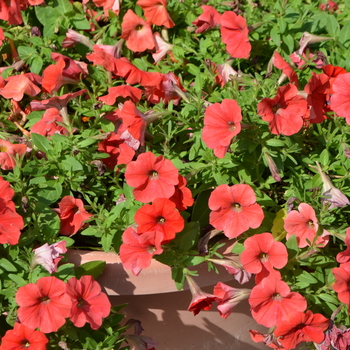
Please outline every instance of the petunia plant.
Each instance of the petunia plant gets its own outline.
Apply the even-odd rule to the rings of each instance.
[[[1,350],[28,349],[153,349],[157,342],[136,329],[133,335],[130,329],[134,321],[126,321],[120,307],[113,307],[98,280],[106,264],[102,261],[75,266],[66,257],[67,249],[91,249],[117,253],[124,267],[138,277],[155,259],[171,267],[174,283],[181,290],[186,282],[193,296],[187,309],[195,315],[216,306],[221,317],[229,318],[238,303],[246,303],[255,322],[267,328],[265,333],[250,329],[251,339],[276,349],[294,349],[305,341],[311,350],[344,350],[350,348],[350,175],[350,2],[260,0],[225,1],[161,0],[115,1],[97,0],[0,0],[0,324]],[[198,264],[204,264],[211,270],[232,275],[234,286],[220,282],[215,285],[212,294],[202,291],[196,280]],[[231,254],[222,255],[220,249],[229,242],[234,243]]]

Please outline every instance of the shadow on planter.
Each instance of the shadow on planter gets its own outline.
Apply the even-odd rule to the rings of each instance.
[[[129,271],[124,269],[116,253],[111,253],[84,251],[68,251],[68,260],[77,266],[89,261],[100,260],[106,261],[107,265],[104,271],[98,279],[99,282],[109,296],[112,304],[117,305],[128,303],[128,306],[123,309],[128,319],[133,318],[141,321],[146,334],[158,342],[157,350],[242,350],[250,350],[267,349],[266,345],[253,343],[247,330],[252,329],[266,331],[264,327],[257,325],[251,316],[248,302],[244,301],[235,308],[235,312],[226,319],[221,318],[215,306],[209,311],[202,311],[196,316],[187,310],[192,298],[186,283],[184,291],[177,291],[175,284],[171,277],[171,268],[152,259],[151,267],[143,270],[137,278]],[[219,267],[220,273],[208,272],[206,264],[195,266],[199,273],[199,277],[194,277],[197,284],[205,291],[209,293],[213,293],[213,286],[220,281],[237,288],[250,288],[254,286],[239,285],[225,269]]]

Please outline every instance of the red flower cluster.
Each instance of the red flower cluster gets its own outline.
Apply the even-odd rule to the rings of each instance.
[[[12,199],[14,195],[14,191],[10,186],[9,182],[5,181],[1,176],[0,179],[0,244],[8,244],[13,245],[18,244],[21,233],[20,231],[24,228],[24,223],[23,219],[16,211],[15,205]]]
[[[67,284],[55,277],[42,277],[35,283],[30,283],[18,289],[16,296],[16,301],[20,307],[18,310],[18,317],[22,325],[32,330],[39,328],[41,332],[46,333],[56,332],[66,321],[68,316],[77,328],[84,326],[86,322],[90,323],[92,329],[97,329],[101,326],[103,318],[109,315],[111,305],[106,294],[102,293],[99,284],[90,276],[83,276],[79,281],[73,276],[67,283]]]

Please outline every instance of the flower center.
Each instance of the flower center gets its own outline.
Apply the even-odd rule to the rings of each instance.
[[[315,227],[315,225],[312,220],[309,220],[307,223],[308,228],[310,229],[314,229]]]
[[[154,170],[153,170],[149,172],[149,176],[151,180],[154,180],[158,178],[158,172]]]
[[[139,24],[140,25],[137,25],[135,29],[138,31],[142,30],[143,26]]]
[[[50,302],[50,298],[47,296],[43,296],[45,297],[41,297],[40,300],[41,303],[48,304]]]
[[[83,308],[87,303],[84,299],[80,298],[79,297],[77,307],[79,308]]]
[[[233,211],[234,210],[236,212],[241,212],[242,210],[242,208],[240,204],[238,203],[233,203],[231,207]]]
[[[276,113],[281,107],[282,107],[278,102],[276,105],[272,106],[272,110],[275,115]]]
[[[236,130],[236,126],[234,122],[228,122],[228,125],[229,131],[234,132]]]
[[[268,254],[266,253],[261,253],[259,257],[260,259],[260,261],[264,262],[268,261]]]
[[[154,254],[156,251],[157,250],[155,246],[150,245],[148,246],[147,247],[147,252],[150,254]]]
[[[3,146],[0,146],[0,152],[6,152],[7,151],[7,147]]]
[[[157,220],[158,223],[163,224],[166,222],[165,218],[163,217],[158,217]]]
[[[283,299],[282,298],[280,294],[278,293],[276,293],[272,295],[272,299],[279,300]]]
[[[25,349],[26,349],[30,347],[31,344],[30,343],[27,339],[24,339],[22,342],[22,347],[20,348]]]

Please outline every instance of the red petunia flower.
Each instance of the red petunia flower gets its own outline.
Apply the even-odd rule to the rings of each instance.
[[[332,272],[335,277],[336,280],[333,286],[334,291],[337,292],[338,298],[340,301],[348,306],[348,310],[350,311],[350,262],[346,262],[348,263],[341,264],[339,268],[336,268],[332,269]]]
[[[170,160],[165,159],[161,156],[156,157],[152,152],[146,152],[138,156],[137,160],[129,163],[126,168],[125,177],[126,181],[129,186],[134,187],[133,193],[136,200],[145,203],[150,202],[157,198],[170,198],[175,192],[175,187],[178,183],[178,171]]]
[[[24,227],[24,222],[22,216],[17,213],[15,208],[15,204],[11,201],[7,201],[0,197],[0,244],[8,244],[13,245],[18,244],[21,233],[21,231]]]
[[[300,248],[303,248],[313,243],[317,233],[318,229],[318,221],[314,209],[310,205],[305,203],[301,203],[298,208],[299,211],[294,210],[290,211],[284,221],[284,228],[287,232],[286,236],[287,240],[293,235],[295,235]],[[315,244],[318,245],[324,246],[328,243],[329,237],[328,238],[329,233],[324,230],[322,235],[317,237]]]
[[[343,264],[349,262],[350,262],[350,226],[346,231],[345,243],[347,247],[347,248],[345,251],[338,253],[336,257],[336,261],[341,264]]]
[[[271,233],[264,233],[260,234],[256,234],[253,236],[246,239],[244,243],[245,250],[241,254],[241,261],[243,265],[245,270],[251,273],[258,274],[264,269],[272,271],[274,267],[278,269],[282,268],[287,264],[288,260],[288,255],[286,247],[282,242],[275,241]]]
[[[168,199],[164,198],[156,198],[152,204],[148,204],[143,206],[139,209],[137,211],[134,218],[136,224],[138,225],[137,230],[138,234],[150,231],[158,231],[163,233],[164,237],[162,243],[163,244],[167,243],[175,238],[176,234],[177,233],[182,231],[184,227],[184,220],[176,209],[175,204]]]
[[[35,283],[30,283],[18,289],[16,296],[16,301],[19,306],[18,313],[18,317],[21,323],[22,324],[32,329],[39,328],[44,333],[56,332],[66,321],[65,319],[69,317],[72,303],[70,298],[66,293],[66,284],[62,281],[55,277],[49,276],[51,277],[42,277]]]
[[[159,26],[164,26],[167,28],[171,28],[175,26],[175,24],[168,13],[166,8],[167,4],[167,0],[138,0],[137,3],[144,11],[144,15],[149,23]]]
[[[128,98],[135,103],[136,103],[141,99],[142,95],[142,90],[139,89],[128,85],[119,85],[121,86],[114,87],[110,87],[108,90],[108,94],[104,96],[99,97],[99,100],[103,102],[108,105],[114,105],[119,98],[128,99]]]
[[[256,322],[267,327],[272,327],[277,325],[282,321],[287,319],[289,314],[290,313],[295,311],[302,312],[307,308],[307,300],[300,294],[295,292],[291,292],[289,286],[284,282],[272,276],[268,276],[252,289],[249,299],[249,302],[251,309],[252,316]]]
[[[122,129],[124,132],[126,128],[129,132],[133,137],[133,138],[139,141],[141,145],[144,145],[145,132],[147,124],[147,120],[146,115],[142,114],[136,107],[132,101],[126,101],[123,106],[122,109],[117,111],[118,116],[122,119],[123,123]]]
[[[27,146],[23,144],[13,144],[7,141],[0,139],[0,161],[1,169],[6,170],[13,170],[13,169],[16,165],[16,157],[18,156],[20,157],[24,155],[27,149]]]
[[[130,8],[123,17],[122,28],[122,33],[121,37],[126,41],[126,45],[131,51],[138,52],[142,52],[148,49],[151,50],[155,48],[155,42],[153,36],[152,30],[149,24],[140,17],[138,17]]]
[[[23,23],[23,21],[21,11],[21,5],[20,0],[11,0],[13,1],[0,0],[0,19],[7,21],[9,25],[18,25]]]
[[[69,131],[63,126],[57,123],[63,123],[63,119],[59,112],[59,110],[55,108],[49,108],[44,113],[41,120],[34,124],[31,128],[30,132],[39,134],[45,136],[51,136],[54,134],[68,135]]]
[[[217,307],[219,311],[221,317],[226,319],[232,312],[235,306],[240,302],[249,298],[251,291],[250,289],[239,289],[231,287],[219,281],[214,287],[213,293],[217,298],[217,303],[218,303]]]
[[[289,313],[287,320],[280,322],[274,332],[275,336],[280,337],[278,340],[287,350],[293,349],[300,343],[304,341],[309,342],[321,343],[325,337],[324,331],[328,328],[329,324],[329,320],[320,314],[314,314],[309,310],[304,313],[300,312],[295,312]]]
[[[292,135],[300,131],[304,122],[303,117],[308,116],[308,105],[306,100],[302,97],[298,95],[298,90],[296,86],[292,84],[287,85],[278,88],[276,97],[272,99],[268,98],[264,98],[258,105],[258,113],[262,118],[263,120],[268,122],[271,133],[278,135],[282,134],[288,136]]]
[[[345,73],[347,74],[342,74],[337,77],[334,82],[333,85],[334,94],[332,96],[330,102],[330,107],[337,115],[346,119],[346,123],[350,126],[350,73]]]
[[[222,14],[220,22],[221,26],[221,30],[222,42],[227,45],[226,49],[231,56],[235,58],[243,58],[248,59],[251,49],[251,45],[248,37],[249,31],[245,19],[241,16],[232,11],[227,11]]]
[[[135,151],[125,143],[125,140],[121,139],[120,135],[115,133],[110,133],[107,139],[101,141],[98,145],[98,151],[103,152],[109,154],[110,157],[101,159],[104,164],[110,169],[114,169],[116,165],[127,164],[131,162],[135,154]]]
[[[165,41],[162,37],[158,32],[157,32],[153,34],[156,45],[156,52],[152,54],[153,60],[154,58],[155,63],[157,63],[163,59],[167,54],[170,54],[170,56],[173,60],[172,50],[174,45],[172,45]]]
[[[0,176],[0,198],[4,200],[5,203],[7,203],[11,201],[15,193],[13,189],[11,187],[9,182],[5,180]]]
[[[298,87],[298,77],[297,75],[292,68],[283,58],[276,50],[272,58],[272,62],[275,67],[282,70],[283,74],[284,74],[289,78],[290,82],[295,84],[296,87]]]
[[[68,84],[77,84],[78,80],[76,77],[64,74],[64,71],[66,64],[63,58],[60,58],[56,65],[49,65],[43,72],[43,77],[42,86],[44,90],[51,94],[53,92],[58,91],[61,86]]]
[[[46,350],[46,345],[49,341],[43,333],[35,330],[17,322],[14,325],[14,329],[7,331],[5,335],[1,339],[2,341],[0,349],[3,350]]]
[[[196,33],[202,33],[210,29],[220,25],[221,16],[219,12],[214,8],[212,6],[204,5],[200,7],[202,8],[203,12],[196,20],[192,22],[192,24],[198,27],[195,32]]]
[[[89,214],[85,209],[82,200],[70,196],[66,196],[62,198],[59,204],[59,208],[55,209],[59,216],[61,221],[60,231],[59,233],[63,235],[70,236],[78,232],[82,228],[84,221],[88,220],[94,214]]]
[[[116,71],[117,67],[118,59],[111,55],[111,54],[107,53],[97,45],[93,45],[93,51],[91,54],[87,55],[86,54],[86,58],[94,63],[94,65],[100,65],[104,67],[107,71],[112,72]]]
[[[70,315],[70,319],[76,327],[83,327],[86,323],[90,323],[91,328],[95,330],[99,328],[102,324],[102,318],[106,317],[110,314],[111,304],[106,294],[102,292],[99,284],[94,280],[92,276],[88,276],[84,275],[79,280],[74,277],[70,278],[67,283],[66,292],[72,300],[72,306]]]
[[[114,12],[117,16],[119,14],[120,8],[120,0],[92,0],[97,7],[103,7],[104,11],[104,14],[107,18],[109,15],[109,10]]]
[[[136,276],[140,273],[142,269],[150,266],[151,262],[153,256],[161,254],[164,250],[160,247],[164,237],[162,232],[156,231],[149,232],[145,232],[140,235],[131,227],[129,227],[123,232],[122,239],[123,243],[120,247],[119,253],[123,266],[127,269],[131,269],[132,273]]]
[[[241,184],[230,186],[224,184],[219,186],[211,193],[208,205],[212,211],[210,214],[210,224],[219,230],[222,230],[227,237],[234,238],[251,228],[258,228],[262,223],[264,216],[263,211],[259,204],[256,203],[256,197],[253,190],[249,185]]]
[[[217,300],[216,296],[205,292],[200,289],[200,288],[190,275],[186,275],[186,279],[188,283],[192,295],[192,299],[190,304],[188,308],[188,311],[192,311],[194,315],[196,315],[202,310],[210,310],[212,307],[212,303]]]
[[[34,84],[28,76],[23,74],[22,74],[11,77],[11,79],[7,79],[7,83],[4,88],[0,88],[0,95],[7,99],[13,99],[18,102],[22,100],[25,94],[31,96],[35,96],[42,91],[38,86]]]
[[[327,103],[329,99],[329,90],[330,86],[329,82],[329,78],[325,73],[317,74],[312,71],[312,75],[308,83],[305,85],[304,90],[308,95],[307,98],[308,103],[310,106],[310,123],[320,123],[328,117],[326,117],[327,109]]]
[[[277,338],[275,337],[273,333],[265,333],[265,334],[255,330],[249,330],[250,335],[252,340],[256,343],[260,343],[261,342],[265,345],[271,348],[279,350],[285,350],[285,348],[279,343]]]
[[[186,187],[187,182],[186,178],[185,178],[179,174],[178,177],[178,183],[175,187],[175,193],[168,199],[171,201],[176,204],[176,208],[180,211],[186,210],[189,207],[193,205],[194,201],[191,190],[190,189]]]
[[[54,96],[48,99],[40,101],[36,100],[33,100],[30,104],[32,111],[45,110],[51,108],[55,108],[61,111],[62,109],[67,107],[68,102],[76,97],[80,96],[86,92],[85,88],[76,92],[72,93],[65,94],[61,96]]]
[[[241,125],[240,121],[242,120],[241,110],[238,104],[235,100],[224,99],[221,103],[216,103],[206,108],[204,119],[204,126],[202,135],[202,139],[209,148],[214,149],[214,154],[219,158],[223,158],[225,155],[231,143],[232,138],[238,134],[241,130]]]

